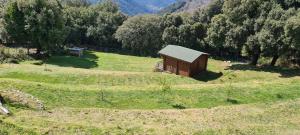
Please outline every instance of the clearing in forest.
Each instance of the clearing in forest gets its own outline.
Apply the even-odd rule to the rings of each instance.
[[[153,58],[139,57],[89,51],[81,58],[69,56],[55,56],[43,62],[39,61],[27,61],[20,64],[0,64],[0,90],[18,90],[31,95],[43,102],[47,110],[41,111],[18,104],[10,103],[6,104],[12,112],[12,116],[0,116],[0,134],[94,134],[98,133],[119,134],[245,134],[300,134],[300,79],[298,70],[281,68],[257,68],[242,64],[233,64],[232,66],[222,61],[210,59],[208,65],[208,72],[195,78],[188,78],[165,73],[153,72],[153,68],[160,59]]]

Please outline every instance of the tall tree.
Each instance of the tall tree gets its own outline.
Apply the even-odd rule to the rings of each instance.
[[[12,1],[7,4],[4,14],[5,28],[9,36],[10,43],[11,42],[12,42],[20,44],[24,44],[27,40],[28,36],[27,36],[28,34],[25,29],[25,24],[26,26],[25,19],[25,14],[22,10],[22,7],[20,7],[20,4],[24,2],[21,1]]]
[[[0,44],[4,42],[5,41],[7,37],[7,33],[5,28],[4,15],[4,7],[6,4],[7,3],[6,0],[0,0]]]
[[[274,3],[273,6],[272,10],[270,11],[262,29],[262,33],[263,33],[260,38],[260,43],[262,47],[264,55],[267,56],[273,57],[272,61],[271,61],[270,65],[273,66],[275,65],[279,57],[283,55],[287,52],[290,47],[290,45],[286,42],[286,38],[284,30],[285,23],[288,18],[293,14],[294,14],[294,11],[286,11],[278,4]]]
[[[113,35],[117,30],[119,26],[121,26],[126,19],[126,16],[121,13],[117,5],[114,3],[110,1],[104,1],[106,2],[97,5],[93,8],[91,8],[95,11],[98,11],[98,15],[96,19],[96,24],[94,25],[89,26],[87,30],[87,36],[93,39],[93,44],[95,44],[102,47],[119,48],[122,46],[118,42]]]
[[[179,36],[179,32],[178,28],[172,25],[172,26],[165,28],[164,33],[163,31],[162,39],[164,42],[164,44],[178,45],[179,44],[179,40],[178,38]]]
[[[75,7],[83,7],[81,6],[86,7],[91,5],[91,4],[89,0],[62,0],[62,3],[68,6]]]
[[[106,0],[100,3],[86,7],[83,6],[79,7],[75,7],[67,6],[64,10],[65,18],[67,19],[66,24],[67,27],[70,32],[67,37],[66,44],[85,45],[91,45],[101,47],[120,48],[120,43],[115,39],[114,34],[118,28],[124,21],[127,17],[121,13],[117,5],[111,1]]]
[[[181,15],[179,14],[165,14],[163,17],[163,21],[164,27],[169,27],[173,26],[178,27],[184,23],[184,21]]]
[[[64,25],[64,19],[62,16],[62,10],[60,4],[55,0],[47,0],[49,1],[42,0],[20,1],[16,1],[12,0],[8,5],[5,11],[5,27],[9,35],[13,42],[21,44],[27,42],[31,43],[37,49],[37,53],[40,53],[42,51],[50,51],[48,52],[54,51],[57,47],[61,46],[61,44],[64,39],[65,32]]]
[[[161,49],[163,43],[161,37],[162,39],[163,30],[162,23],[162,19],[160,16],[152,15],[139,15],[141,16],[136,16],[132,17],[125,21],[123,25],[118,29],[115,35],[117,39],[121,42],[122,42],[124,48],[127,48],[132,50],[136,53],[140,55],[144,55],[156,56],[159,49]]]
[[[253,65],[257,65],[259,59],[261,55],[261,46],[259,42],[259,38],[261,34],[262,33],[257,33],[257,34],[249,36],[247,39],[246,45],[245,47],[248,54],[251,58],[251,63],[249,64]]]
[[[222,8],[224,1],[225,0],[213,0],[210,4],[205,7],[201,8],[200,8],[195,12],[193,13],[192,18],[193,21],[203,23],[209,24],[211,21],[211,20],[214,16],[222,13]]]
[[[58,48],[62,47],[62,42],[64,41],[66,33],[64,25],[65,24],[65,20],[62,15],[62,9],[59,5],[58,1],[54,0],[46,0],[48,1],[40,0],[33,0],[28,2],[27,2],[23,5],[22,5],[24,9],[24,13],[26,14],[26,31],[28,31],[30,38],[31,43],[37,48],[37,53],[39,53],[44,50],[47,51],[55,51],[57,47]]]
[[[217,53],[222,56],[224,49],[225,49],[224,45],[226,38],[226,34],[228,30],[229,32],[230,26],[229,24],[228,26],[227,16],[223,14],[219,14],[212,18],[211,24],[207,30],[207,36],[205,40],[207,41],[210,47],[214,48],[214,53]]]
[[[287,37],[287,41],[290,45],[292,49],[296,49],[296,50],[300,51],[300,35],[299,37],[300,33],[300,14],[298,9],[298,13],[297,15],[292,17],[288,19],[286,23],[284,28],[285,30],[285,34]]]

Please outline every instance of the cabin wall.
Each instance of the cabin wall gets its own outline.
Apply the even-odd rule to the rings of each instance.
[[[165,71],[173,73],[179,75],[191,77],[191,76],[198,75],[203,71],[207,70],[208,55],[201,55],[196,61],[192,63],[190,63],[180,60],[171,57],[165,56],[161,56],[163,57],[164,65],[164,69]]]
[[[207,69],[208,55],[203,55],[201,56],[191,64],[191,76],[198,75],[203,71],[206,71]]]
[[[181,75],[186,76],[190,76],[190,65],[192,64],[182,61],[178,61],[178,74]]]
[[[199,62],[197,59],[195,62],[191,64],[191,76],[196,75],[200,73],[199,68],[198,64],[199,66]]]
[[[178,68],[177,64],[177,60],[173,58],[169,57],[166,57],[165,55],[165,70],[169,72],[177,74],[177,66]]]
[[[203,55],[199,58],[198,63],[198,70],[202,71],[206,71],[207,69],[208,55]]]

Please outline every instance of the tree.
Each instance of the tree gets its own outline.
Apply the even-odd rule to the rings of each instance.
[[[23,12],[21,7],[19,6],[21,2],[13,1],[10,1],[5,9],[4,17],[5,29],[7,32],[9,36],[9,40],[14,43],[23,44],[27,41],[28,35],[27,31],[25,29],[25,24],[26,26],[25,19],[25,13]]]
[[[275,1],[283,7],[281,8],[284,8],[286,10],[290,8],[294,8],[298,9],[300,6],[300,1],[298,0],[277,0]]]
[[[7,0],[0,0],[0,44],[4,42],[7,38],[7,33],[5,28],[4,15],[4,7],[7,2],[5,1]]]
[[[84,7],[85,6],[77,7],[73,7],[67,6],[64,10],[65,17],[67,20],[66,25],[70,32],[67,37],[66,44],[85,45],[91,45],[101,47],[120,48],[120,43],[114,38],[114,34],[118,28],[124,21],[127,17],[121,13],[118,7],[115,3],[107,0],[92,6]]]
[[[56,49],[56,47],[60,45],[64,39],[64,19],[62,16],[62,11],[59,3],[55,0],[50,0],[46,1],[42,0],[33,0],[31,1],[11,1],[7,6],[5,10],[4,18],[5,22],[5,28],[12,42],[17,43],[21,45],[28,42],[32,44],[33,46],[37,48],[38,55],[42,50],[48,51],[52,51]]]
[[[96,19],[96,24],[94,25],[89,26],[87,30],[87,37],[93,39],[93,44],[104,47],[116,48],[120,48],[120,45],[113,35],[117,30],[119,26],[121,26],[126,19],[126,16],[121,13],[118,7],[115,3],[108,1],[103,3],[102,3],[91,9],[95,10],[93,11],[98,11],[98,15]]]
[[[284,34],[284,29],[285,21],[289,18],[290,14],[282,9],[282,7],[278,4],[274,4],[274,5],[267,18],[262,29],[262,34],[259,39],[261,46],[263,50],[262,50],[265,56],[269,56],[273,57],[272,61],[271,61],[270,65],[273,66],[275,65],[279,57],[285,54],[288,50],[290,48],[288,43],[284,41],[286,40],[286,38]]]
[[[163,33],[162,37],[162,41],[163,40],[165,44],[178,45],[179,43],[179,38],[178,40],[179,35],[179,31],[178,28],[172,25],[172,26],[166,28]]]
[[[194,49],[199,49],[200,47],[199,41],[204,39],[206,33],[206,29],[205,26],[200,23],[196,23],[192,25],[189,24],[181,25],[178,30],[178,36],[179,45],[182,46]]]
[[[251,63],[249,64],[253,65],[257,65],[259,59],[261,54],[261,47],[259,43],[259,40],[260,34],[254,34],[256,35],[252,35],[247,38],[247,40],[245,48],[246,48],[245,50],[247,51],[248,55],[252,57],[251,59]]]
[[[37,48],[37,54],[38,54],[42,51],[48,51],[49,53],[53,51],[57,51],[58,48],[62,47],[62,42],[64,41],[66,33],[65,27],[65,20],[62,15],[63,13],[59,3],[55,0],[34,0],[26,2],[22,5],[20,4],[22,11],[26,16],[25,23],[26,21],[25,29],[29,36],[29,39],[32,44]]]
[[[207,36],[205,40],[207,41],[210,47],[215,48],[215,52],[218,53],[220,54],[218,55],[222,55],[222,51],[224,51],[224,45],[226,38],[226,34],[229,29],[227,21],[227,16],[223,14],[219,14],[212,18],[211,24],[210,24],[208,29],[207,30]]]
[[[300,46],[300,36],[299,38],[300,32],[300,14],[299,11],[297,15],[292,17],[287,20],[285,27],[285,34],[288,38],[290,45],[291,43],[292,48],[299,48]]]
[[[224,1],[225,0],[213,0],[210,4],[202,8],[200,8],[195,12],[193,13],[192,18],[193,21],[203,23],[209,24],[211,21],[211,20],[214,16],[222,13],[222,8]]]
[[[68,6],[75,7],[87,7],[91,5],[90,1],[86,0],[62,0],[62,3]]]
[[[178,27],[184,23],[184,21],[180,14],[165,14],[163,17],[163,21],[164,27],[167,27],[165,28],[173,26]]]
[[[152,15],[141,15],[139,16],[135,16],[130,18],[126,21],[124,23],[122,26],[120,26],[115,35],[118,40],[118,41],[122,42],[124,48],[126,48],[130,49],[136,53],[137,54],[146,56],[148,55],[152,56],[156,56],[159,49],[161,49],[163,43],[162,40],[163,29],[162,24],[162,19],[160,16]]]

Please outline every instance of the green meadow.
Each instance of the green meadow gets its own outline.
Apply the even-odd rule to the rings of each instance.
[[[18,90],[29,94],[42,101],[46,108],[44,112],[8,103],[8,107],[12,112],[12,116],[0,116],[0,134],[289,134],[300,134],[300,71],[296,69],[261,67],[254,67],[241,63],[227,63],[219,60],[209,59],[208,71],[194,78],[189,78],[166,73],[153,72],[154,65],[161,60],[157,58],[139,57],[89,51],[82,58],[67,56],[54,56],[44,61],[26,61],[19,64],[0,64],[0,90]]]

